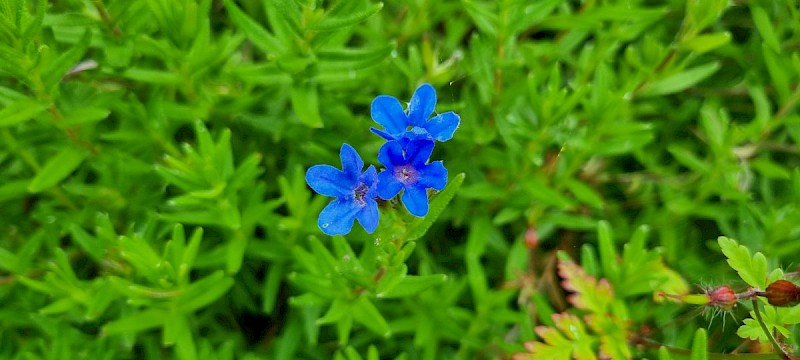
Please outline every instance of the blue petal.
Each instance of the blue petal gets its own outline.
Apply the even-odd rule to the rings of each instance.
[[[389,172],[393,171],[394,167],[398,165],[407,164],[403,155],[403,147],[400,142],[396,141],[390,141],[381,146],[379,150],[378,161],[386,167]]]
[[[406,163],[410,164],[416,168],[422,168],[428,160],[434,148],[434,142],[431,140],[414,140],[407,143],[405,156],[406,160]]]
[[[403,188],[403,184],[398,181],[394,176],[393,172],[389,170],[386,170],[378,174],[378,180],[377,191],[378,195],[381,199],[388,200],[396,196]]]
[[[356,215],[361,209],[354,201],[348,201],[340,199],[336,199],[327,205],[321,212],[318,219],[318,226],[326,235],[344,235],[350,232]]]
[[[362,169],[364,165],[364,163],[354,148],[348,144],[344,143],[340,150],[340,158],[342,162],[342,168],[344,175],[351,179],[355,180],[359,178]]]
[[[374,121],[383,126],[386,131],[391,134],[398,134],[404,132],[409,124],[408,123],[408,119],[400,103],[396,98],[386,95],[378,95],[373,101],[371,105],[371,115]]]
[[[365,195],[366,198],[371,199],[377,196],[377,189],[378,179],[377,172],[376,168],[371,164],[366,171],[362,174],[359,180],[360,183],[364,183],[369,189]]]
[[[426,190],[422,187],[416,186],[406,187],[401,199],[407,210],[414,216],[423,217],[428,213],[428,200]]]
[[[373,199],[369,198],[366,202],[366,206],[359,211],[356,215],[357,220],[366,231],[366,232],[371,234],[376,230],[379,220],[379,215],[377,202]]]
[[[396,138],[390,134],[378,129],[371,127],[370,126],[370,131],[377,135],[381,136],[383,138],[388,141],[396,140]]]
[[[422,169],[417,185],[424,188],[433,188],[440,191],[443,190],[447,183],[448,175],[448,171],[444,166],[442,161],[437,161],[427,165]]]
[[[436,94],[435,90],[431,85],[426,83],[417,88],[412,96],[409,106],[409,111],[408,118],[411,126],[422,126],[433,112],[436,104]]]
[[[308,185],[315,191],[320,194],[325,196],[338,197],[350,194],[356,185],[353,179],[348,178],[343,172],[329,165],[315,165],[308,169],[305,178]]]
[[[433,139],[443,142],[451,139],[454,133],[460,124],[460,116],[453,112],[447,112],[436,116],[427,122],[424,127],[429,133]]]

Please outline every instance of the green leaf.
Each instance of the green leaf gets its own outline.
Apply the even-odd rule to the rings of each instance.
[[[791,174],[787,168],[776,163],[766,158],[758,158],[751,161],[750,164],[752,166],[760,173],[766,177],[770,178],[787,180],[791,178]]]
[[[690,169],[700,173],[709,173],[711,170],[711,165],[699,158],[687,148],[674,143],[667,146],[667,151],[679,162]]]
[[[101,243],[94,237],[88,234],[85,230],[75,223],[71,223],[68,227],[71,239],[83,248],[95,261],[100,262],[103,260],[105,250]]]
[[[727,261],[731,268],[737,272],[742,279],[749,285],[759,289],[765,289],[767,277],[767,264],[765,256],[758,251],[751,257],[749,249],[743,245],[739,245],[735,240],[720,235],[718,239],[718,243],[723,253],[728,259]]]
[[[446,187],[446,188],[432,198],[429,207],[429,213],[424,217],[420,218],[416,218],[408,224],[407,240],[411,241],[421,238],[440,215],[458,191],[462,184],[466,176],[463,172],[455,176]]]
[[[568,301],[573,304],[576,308],[590,311],[596,314],[605,314],[611,302],[614,298],[614,293],[609,282],[605,279],[597,279],[589,275],[578,265],[567,258],[566,261],[563,257],[559,259],[558,268],[558,272],[563,280],[562,285],[564,289],[574,293],[568,297]]]
[[[161,85],[168,85],[177,86],[183,83],[184,81],[179,74],[170,71],[158,70],[134,67],[132,67],[125,70],[122,74],[123,77],[140,82]]]
[[[367,297],[361,296],[353,303],[352,310],[352,315],[354,320],[359,323],[378,334],[384,337],[389,337],[391,334],[391,330],[387,322],[378,310]]]
[[[720,33],[699,35],[683,42],[681,46],[689,50],[701,54],[714,50],[729,43],[731,39],[731,34],[728,32],[724,32]]]
[[[0,111],[0,127],[15,125],[29,120],[35,117],[43,111],[48,108],[49,105],[32,99],[23,99],[15,102],[1,110]]]
[[[291,89],[291,95],[292,105],[295,113],[301,121],[308,126],[314,128],[322,128],[324,125],[319,113],[319,108],[318,91],[317,87],[312,85],[300,86],[296,86]]]
[[[705,329],[700,328],[696,330],[692,344],[690,360],[708,360],[707,345],[707,337]]]
[[[50,159],[31,181],[28,187],[28,191],[32,193],[37,193],[48,189],[58,184],[72,173],[83,161],[86,157],[87,153],[84,149],[80,149],[72,146],[67,146],[54,157]]]
[[[308,29],[318,31],[330,31],[351,26],[363,21],[380,11],[384,6],[382,2],[380,3],[374,4],[360,11],[355,11],[347,15],[334,17],[330,16],[326,16],[321,20],[311,24]]]
[[[777,53],[781,54],[781,46],[772,24],[771,19],[764,8],[763,8],[752,3],[750,8],[754,23],[764,43]]]
[[[220,270],[204,278],[190,284],[188,288],[179,295],[176,299],[176,303],[180,311],[184,313],[189,313],[206,306],[215,301],[227,292],[234,283],[233,279],[225,276],[223,271]]]
[[[567,179],[564,183],[567,188],[580,201],[597,209],[603,209],[603,199],[590,187],[584,183],[580,181],[573,179]]]
[[[242,10],[238,8],[232,0],[224,0],[223,2],[233,23],[241,30],[245,33],[255,46],[264,52],[270,54],[283,54],[286,50],[283,44],[264,28],[254,20],[246,15]]]
[[[523,184],[525,189],[537,202],[552,206],[563,210],[567,210],[574,207],[574,202],[560,192],[554,189],[544,181],[538,178],[531,178]]]
[[[617,262],[617,254],[615,248],[611,226],[607,221],[600,221],[597,225],[598,247],[599,249],[601,266],[604,276],[614,282],[619,278],[619,268]]]
[[[164,310],[156,308],[148,308],[148,309],[128,315],[116,320],[110,322],[103,326],[102,330],[104,335],[112,335],[136,333],[145,330],[162,326],[169,318],[168,314]]]
[[[438,274],[434,275],[414,276],[405,276],[398,284],[384,292],[375,295],[379,298],[399,298],[411,296],[435,286],[440,285],[447,281],[447,276],[443,274]]]
[[[670,76],[666,78],[648,83],[644,88],[642,94],[644,96],[657,96],[670,94],[682,91],[691,87],[701,82],[716,72],[720,67],[719,62],[714,62],[695,67]]]

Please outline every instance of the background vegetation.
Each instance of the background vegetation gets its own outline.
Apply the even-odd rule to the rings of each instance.
[[[715,238],[724,234],[762,255],[770,269],[797,265],[800,252],[800,190],[799,151],[800,12],[793,1],[564,1],[489,1],[141,0],[0,0],[0,357],[14,359],[197,359],[508,358],[539,350],[541,358],[590,358],[599,352],[617,357],[680,357],[682,353],[659,348],[696,349],[720,353],[756,351],[765,347],[737,335],[738,321],[748,317],[746,303],[713,320],[696,315],[697,308],[663,300],[653,293],[704,292],[697,285],[729,284],[740,292],[748,287],[727,264]],[[385,246],[356,227],[347,238],[324,236],[317,227],[316,216],[329,199],[313,194],[304,181],[305,168],[317,164],[337,164],[340,144],[351,143],[371,165],[383,140],[371,133],[370,101],[381,93],[407,101],[416,87],[426,81],[438,90],[437,112],[456,111],[462,124],[452,141],[437,145],[434,155],[449,167],[454,198],[422,237],[400,231],[398,247]],[[545,350],[546,335],[562,348],[576,343],[574,354]],[[791,324],[783,342],[798,344]]]

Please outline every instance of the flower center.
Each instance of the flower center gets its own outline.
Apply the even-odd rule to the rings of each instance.
[[[419,177],[418,171],[414,167],[410,165],[402,165],[404,166],[399,166],[394,169],[394,174],[396,179],[402,183],[407,185],[416,183]]]
[[[354,198],[360,207],[361,206],[365,206],[366,204],[365,198],[369,188],[366,184],[362,183],[359,183],[359,184],[353,191]]]

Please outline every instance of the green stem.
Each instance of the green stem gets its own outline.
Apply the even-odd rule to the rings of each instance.
[[[754,312],[756,319],[775,350],[778,351],[783,359],[790,359],[790,357],[778,343],[774,338],[768,328],[761,315],[759,305],[758,299],[754,297],[752,300]]]

